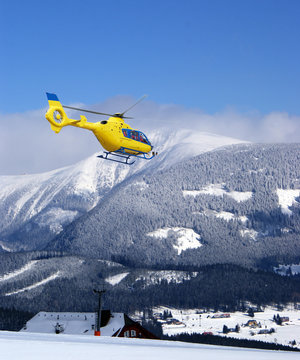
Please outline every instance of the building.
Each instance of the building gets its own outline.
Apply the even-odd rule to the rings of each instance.
[[[88,335],[94,335],[95,329],[95,313],[56,312],[40,312],[28,321],[21,331],[37,333],[41,333],[72,334],[77,335],[81,334]],[[129,318],[125,313],[113,313],[108,310],[101,310],[101,336],[124,337],[155,339],[159,339],[156,336],[144,328],[138,323]]]
[[[123,328],[119,331],[112,335],[114,337],[128,337],[135,338],[154,339],[158,339],[158,337],[153,334],[149,331],[143,327],[137,322],[136,322],[131,319],[125,314],[123,314],[124,316],[124,324]]]
[[[259,325],[256,320],[249,320],[245,325],[245,326],[249,326],[251,328],[255,328],[259,326]]]
[[[257,333],[260,334],[271,334],[275,332],[275,329],[273,328],[269,329],[262,329]]]
[[[228,313],[224,313],[226,314],[216,314],[212,316],[213,319],[228,318],[229,318],[232,316]]]
[[[289,317],[280,317],[281,322],[289,322]]]

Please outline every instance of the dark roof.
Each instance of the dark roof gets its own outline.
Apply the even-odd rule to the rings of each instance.
[[[129,325],[140,324],[136,322],[131,319],[124,313],[124,317],[125,327],[126,325],[129,326]]]
[[[101,327],[105,327],[108,323],[110,319],[112,316],[111,311],[109,310],[101,310]]]

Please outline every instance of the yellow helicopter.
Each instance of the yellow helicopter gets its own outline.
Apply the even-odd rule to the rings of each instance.
[[[90,130],[92,131],[102,146],[106,150],[103,155],[97,156],[100,158],[125,164],[132,165],[135,161],[129,161],[131,157],[141,158],[147,160],[151,160],[157,153],[151,152],[153,147],[145,134],[138,130],[133,129],[123,121],[130,118],[123,115],[146,97],[144,96],[133,105],[122,113],[109,114],[88,110],[62,105],[56,95],[52,93],[46,93],[48,98],[49,108],[45,116],[50,123],[52,130],[59,134],[62,127],[69,125]],[[108,119],[96,123],[88,122],[85,116],[80,115],[80,120],[76,120],[68,118],[64,110],[64,108],[100,115],[110,116]]]

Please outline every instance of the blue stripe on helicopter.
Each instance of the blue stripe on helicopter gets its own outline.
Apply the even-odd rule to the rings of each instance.
[[[55,94],[50,93],[46,93],[47,95],[47,99],[51,101],[59,101],[57,95]]]

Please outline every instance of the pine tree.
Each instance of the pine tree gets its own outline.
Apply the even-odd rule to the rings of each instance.
[[[251,317],[254,317],[254,313],[253,308],[249,308],[247,313],[249,313],[247,314]]]
[[[227,326],[225,324],[223,327],[223,332],[224,334],[228,334],[229,332],[229,330]]]

